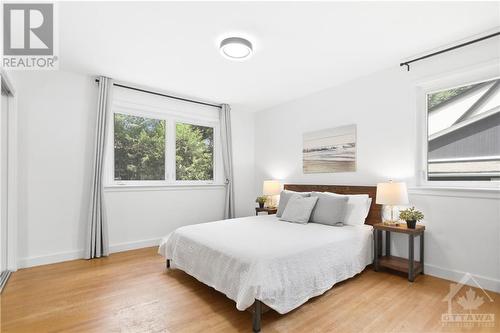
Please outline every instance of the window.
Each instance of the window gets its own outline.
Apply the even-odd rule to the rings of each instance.
[[[161,120],[115,113],[114,116],[114,180],[165,180],[165,120]]]
[[[219,147],[219,110],[212,107],[194,105],[148,94],[115,87],[111,114],[110,133],[108,137],[106,161],[106,186],[155,186],[184,185],[222,185],[223,171],[219,166],[223,164]]]
[[[427,131],[427,181],[438,182],[488,182],[500,180],[500,79],[491,79],[483,81],[430,92],[426,93]]]
[[[176,179],[184,181],[195,180],[213,180],[213,170],[214,132],[212,127],[200,126],[184,123],[176,123]]]

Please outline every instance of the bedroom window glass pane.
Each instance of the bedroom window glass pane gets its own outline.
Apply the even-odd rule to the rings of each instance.
[[[427,94],[428,145],[427,178],[432,181],[487,181],[500,180],[500,78],[431,93]]]
[[[166,124],[165,120],[154,119],[150,118],[114,113],[114,180],[165,180],[165,144]]]
[[[176,123],[176,180],[185,181],[197,181],[201,180],[210,181],[214,179],[214,129],[211,127],[201,126],[184,123]]]

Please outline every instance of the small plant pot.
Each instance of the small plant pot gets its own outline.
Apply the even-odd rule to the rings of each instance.
[[[264,208],[264,203],[259,203],[259,208]]]
[[[407,226],[410,229],[415,229],[416,227],[416,220],[406,220]]]

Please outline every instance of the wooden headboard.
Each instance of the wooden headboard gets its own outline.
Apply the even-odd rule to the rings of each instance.
[[[364,224],[368,224],[372,225],[381,222],[381,205],[376,204],[376,186],[366,186],[322,185],[315,185],[293,184],[285,184],[283,189],[299,192],[310,192],[314,191],[319,192],[332,192],[340,194],[368,194],[372,201],[369,213]]]

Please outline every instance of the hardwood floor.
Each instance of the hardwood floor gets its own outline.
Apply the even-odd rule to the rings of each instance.
[[[176,270],[165,271],[165,263],[156,253],[156,247],[114,254],[107,258],[90,261],[80,260],[20,270],[12,275],[1,297],[1,332],[185,332],[251,332],[251,313],[237,311],[235,303],[223,295],[184,273]],[[376,273],[368,269],[356,277],[339,284],[323,295],[313,299],[297,309],[285,315],[270,311],[263,315],[263,332],[476,332],[481,331],[500,332],[500,294],[488,293],[493,303],[479,290],[474,290],[485,301],[478,312],[495,314],[495,327],[484,328],[442,327],[441,315],[447,311],[447,302],[443,301],[449,290],[449,281],[427,276],[418,276],[412,285],[404,277],[382,272]],[[465,294],[469,287],[464,287],[458,296]],[[461,306],[455,303],[454,308],[460,310]]]

